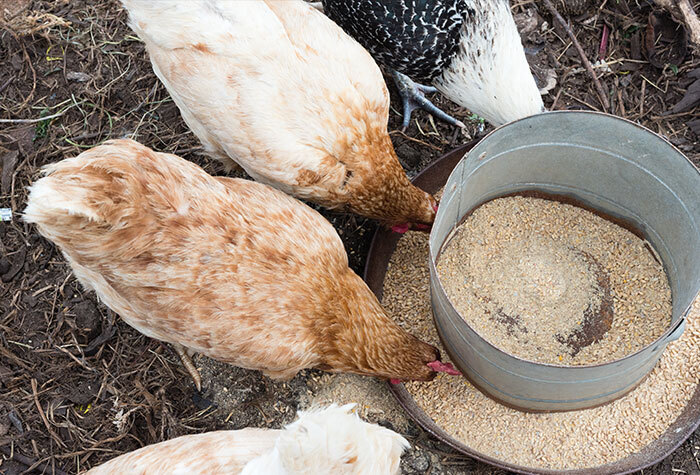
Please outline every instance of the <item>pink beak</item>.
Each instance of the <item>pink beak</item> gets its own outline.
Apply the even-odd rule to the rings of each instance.
[[[410,228],[408,223],[403,223],[403,224],[392,226],[391,230],[400,234],[406,233],[409,229]]]
[[[393,378],[391,380],[390,378],[390,383],[393,384],[400,384],[402,380]]]
[[[427,364],[430,368],[437,372],[442,372],[446,373],[450,375],[461,376],[461,372],[454,368],[451,363],[445,363],[436,360]]]

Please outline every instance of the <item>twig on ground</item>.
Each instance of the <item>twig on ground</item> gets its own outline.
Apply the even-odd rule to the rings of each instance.
[[[593,69],[591,64],[572,30],[568,24],[559,13],[550,0],[543,0],[543,2],[560,25],[564,28],[578,52],[581,58],[582,62],[592,79],[599,96],[602,105],[605,112],[609,111],[610,107],[610,103],[607,96],[607,92],[599,80]]]
[[[564,90],[563,94],[568,97],[584,105],[590,109],[599,112],[601,111],[593,105],[580,98],[565,91]]]
[[[56,442],[60,447],[67,448],[64,443],[53,430],[50,425],[41,405],[38,398],[37,383],[36,379],[32,378],[31,383],[34,401],[41,419],[50,435]]]
[[[392,135],[399,134],[401,135],[406,139],[410,141],[415,142],[434,149],[435,150],[439,151],[443,150],[441,148],[426,142],[419,139],[417,139],[407,135],[406,133],[402,131],[397,129],[398,130],[393,130],[389,132],[390,137]]]
[[[7,349],[0,345],[0,355],[10,359],[19,366],[28,371],[32,371],[34,369],[26,363],[26,362],[15,355]]]
[[[0,85],[0,93],[4,91],[15,79],[15,77],[13,76],[9,78],[4,84]]]
[[[560,87],[554,99],[550,109],[552,110],[556,110],[556,107],[558,103],[560,97],[563,91],[563,87]]]
[[[6,457],[10,458],[28,467],[33,467],[40,470],[43,473],[59,475],[68,475],[67,473],[61,470],[56,468],[50,467],[48,463],[40,461],[38,463],[27,457],[20,454],[15,451],[8,450],[4,447],[2,447],[2,451]]]
[[[618,102],[620,109],[620,115],[624,118],[626,118],[626,111],[622,95],[621,89],[617,87],[617,94]]]
[[[190,153],[203,153],[204,151],[204,147],[200,146],[193,146],[195,147],[191,147],[183,149],[179,149],[174,152],[172,153],[174,153],[181,156]]]
[[[47,116],[33,119],[0,119],[0,123],[19,124],[31,124],[40,122],[56,118],[62,116],[68,109],[61,112]]]

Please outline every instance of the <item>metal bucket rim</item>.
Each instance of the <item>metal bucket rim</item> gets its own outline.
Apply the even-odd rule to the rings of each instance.
[[[696,174],[700,175],[700,171],[687,156],[665,138],[648,128],[629,119],[598,111],[574,110],[557,110],[553,111],[548,111],[521,118],[501,125],[495,128],[478,140],[471,142],[467,153],[491,136],[505,128],[524,121],[528,121],[538,117],[554,115],[595,115],[600,116],[617,121],[624,122],[652,135],[657,138],[663,141],[675,151],[679,155],[684,158],[687,163]]]
[[[671,321],[663,334],[649,344],[634,352],[617,359],[601,363],[570,366],[551,363],[537,362],[513,355],[498,347],[486,339],[469,324],[451,302],[442,284],[441,280],[437,277],[436,281],[440,291],[451,305],[453,310],[460,316],[461,322],[477,336],[480,341],[499,352],[521,363],[543,368],[556,368],[565,370],[572,373],[605,367],[633,358],[637,358],[639,354],[658,344],[670,344],[669,336],[681,326],[693,302],[700,294],[700,285],[696,291],[688,306],[681,312],[681,316],[675,321]],[[464,160],[468,159],[472,150],[501,129],[512,126],[513,124],[531,120],[536,117],[558,114],[575,115],[596,115],[623,122],[632,125],[655,138],[660,140],[673,149],[696,173],[700,180],[700,170],[676,147],[660,135],[641,125],[627,119],[596,111],[552,111],[522,118],[498,127],[480,139],[469,148],[458,162],[455,168]],[[438,276],[435,265],[447,239],[440,244],[437,255],[434,255],[432,248],[429,248],[429,263],[431,274]],[[453,169],[450,173],[446,183],[452,178]],[[455,227],[453,227],[447,237],[449,238]]]

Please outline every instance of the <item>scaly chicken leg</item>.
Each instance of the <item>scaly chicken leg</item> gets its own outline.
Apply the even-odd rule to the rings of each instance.
[[[436,87],[422,85],[413,81],[407,76],[395,70],[392,70],[392,75],[403,101],[403,120],[402,127],[404,131],[407,128],[410,122],[411,115],[413,110],[420,108],[425,110],[439,119],[444,121],[454,126],[464,128],[465,124],[442,111],[426,98],[424,94],[429,93],[437,92]]]
[[[193,379],[198,392],[201,392],[201,376],[195,366],[187,349],[185,349],[182,345],[176,344],[172,344],[186,369]]]

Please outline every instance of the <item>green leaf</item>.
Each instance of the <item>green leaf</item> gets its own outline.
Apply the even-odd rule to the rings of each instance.
[[[35,135],[34,140],[46,137],[47,136],[51,121],[51,119],[38,122],[35,127]],[[45,108],[40,112],[40,117],[45,116],[49,114],[49,109]]]

